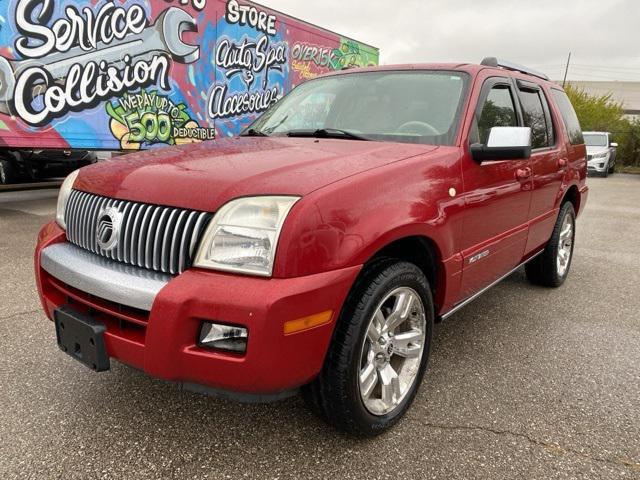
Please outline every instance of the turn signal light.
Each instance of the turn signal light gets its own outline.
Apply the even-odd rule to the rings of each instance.
[[[321,313],[307,317],[302,318],[286,322],[284,325],[284,334],[289,335],[308,330],[330,323],[333,315],[333,311],[326,311]]]

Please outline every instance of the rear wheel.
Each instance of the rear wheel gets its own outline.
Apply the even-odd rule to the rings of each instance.
[[[573,257],[576,227],[576,216],[574,206],[569,202],[565,202],[561,209],[551,239],[541,254],[526,265],[526,274],[531,283],[552,288],[559,288],[566,280],[570,270]]]
[[[323,370],[317,379],[303,390],[305,398],[329,423],[342,430],[356,435],[371,436],[382,433],[397,423],[412,404],[425,372],[430,350],[434,319],[434,310],[431,292],[426,278],[419,268],[407,262],[387,260],[372,267],[365,271],[351,292],[339,319]]]

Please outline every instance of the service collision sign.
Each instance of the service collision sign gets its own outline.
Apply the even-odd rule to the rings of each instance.
[[[236,135],[271,105],[297,84],[326,72],[350,66],[365,66],[378,64],[378,50],[253,4],[234,0],[114,0],[110,1],[42,0],[0,0],[0,147],[106,149],[143,149],[208,140],[220,136]]]

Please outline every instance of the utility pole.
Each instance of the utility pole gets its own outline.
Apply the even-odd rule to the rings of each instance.
[[[567,62],[566,67],[563,83],[563,88],[565,87],[567,79],[569,69],[571,58],[571,53],[570,51]]]

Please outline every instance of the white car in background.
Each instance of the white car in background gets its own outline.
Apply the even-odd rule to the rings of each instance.
[[[619,144],[611,142],[611,134],[608,132],[583,132],[587,148],[588,170],[589,174],[599,174],[605,177],[614,172],[616,160],[616,150]]]

